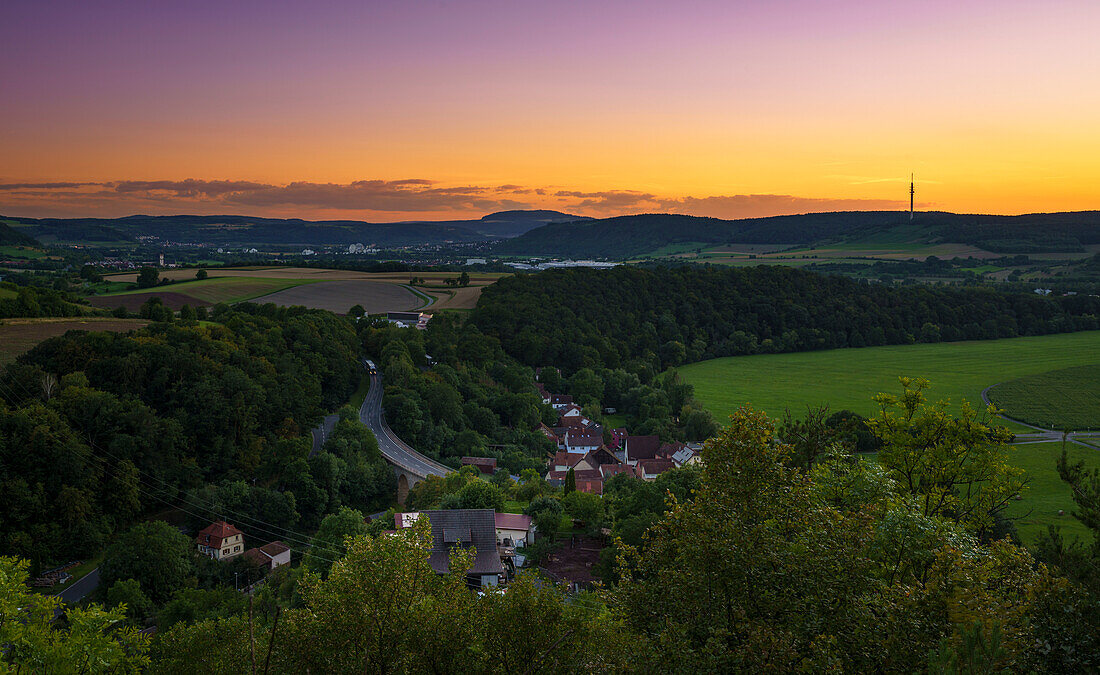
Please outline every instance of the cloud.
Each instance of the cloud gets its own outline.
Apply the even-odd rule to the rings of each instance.
[[[14,183],[0,184],[0,191],[23,190],[49,190],[78,188],[87,186],[102,185],[99,183],[75,182],[50,182],[48,183]]]
[[[275,186],[247,181],[213,181],[189,179],[181,181],[119,181],[105,184],[121,194],[146,194],[167,193],[181,197],[213,197],[270,188]]]
[[[513,208],[522,203],[510,199],[485,196],[502,190],[478,186],[462,186],[436,187],[434,182],[419,179],[394,181],[374,180],[356,181],[348,184],[296,182],[283,186],[266,186],[251,190],[235,192],[226,195],[226,203],[252,207],[287,206],[322,208],[355,211],[405,212],[466,211]]]

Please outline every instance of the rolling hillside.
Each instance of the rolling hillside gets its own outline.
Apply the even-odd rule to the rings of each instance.
[[[797,246],[836,244],[863,239],[890,231],[891,237],[898,238],[900,229],[908,241],[931,244],[948,242],[966,244],[999,253],[1080,252],[1087,246],[1100,244],[1100,212],[1074,212],[1012,216],[954,214],[941,212],[921,212],[909,225],[907,212],[869,211],[821,213],[734,220],[667,214],[644,214],[593,220],[549,224],[497,245],[496,252],[506,255],[544,255],[625,259],[646,255],[677,244],[700,246],[739,244]]]
[[[56,219],[6,218],[19,229],[4,227],[17,235],[32,236],[45,243],[61,243],[106,244],[132,242],[139,236],[156,236],[162,240],[178,243],[201,243],[219,245],[264,245],[317,246],[363,243],[385,247],[452,242],[474,242],[516,236],[549,223],[576,220],[581,217],[554,211],[506,211],[487,215],[477,220],[427,221],[388,223],[373,223],[352,220],[312,221],[297,219],[280,219],[235,215],[200,216],[190,215],[158,216],[137,215],[114,219],[92,218]]]

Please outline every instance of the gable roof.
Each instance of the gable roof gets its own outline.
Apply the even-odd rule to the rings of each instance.
[[[244,535],[241,531],[234,526],[224,521],[216,521],[200,531],[195,541],[199,544],[216,548],[221,546],[224,540],[237,535]]]
[[[658,435],[650,435],[646,436],[626,436],[626,452],[629,459],[633,460],[652,459],[656,457],[660,446],[660,440]]]
[[[283,553],[291,550],[288,545],[281,541],[274,541],[259,547],[259,550],[271,557],[274,557]]]
[[[432,567],[436,572],[442,574],[450,571],[450,551],[456,547],[476,549],[473,565],[466,573],[473,575],[498,574],[504,572],[496,547],[496,537],[495,512],[491,509],[457,509],[455,510],[438,510],[421,512],[428,517],[431,525],[433,545],[429,560]]]
[[[640,473],[652,475],[659,474],[674,468],[674,463],[668,459],[650,459],[648,460],[640,460],[637,467]]]
[[[533,520],[531,516],[521,514],[503,513],[495,513],[495,527],[499,529],[530,530]]]

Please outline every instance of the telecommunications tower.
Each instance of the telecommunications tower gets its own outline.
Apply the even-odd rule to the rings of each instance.
[[[911,174],[910,193],[910,216],[909,220],[911,224],[913,220],[914,210],[914,197],[915,191],[914,174]]]

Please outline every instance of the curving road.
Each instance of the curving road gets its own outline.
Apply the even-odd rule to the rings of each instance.
[[[363,364],[370,372],[370,385],[368,393],[360,409],[360,419],[376,436],[382,455],[388,462],[419,476],[426,477],[430,475],[444,476],[454,470],[432,460],[413,449],[398,438],[386,424],[381,405],[383,390],[381,376],[376,370],[371,370],[364,359]]]
[[[1096,446],[1076,439],[1083,437],[1090,438],[1100,437],[1100,432],[1085,431],[1068,432],[1064,436],[1062,431],[1043,428],[999,413],[998,417],[1035,430],[1033,433],[1015,433],[1014,443],[1021,444],[1065,441],[1095,450]],[[985,405],[992,405],[987,393],[998,384],[994,384],[984,389],[981,393],[981,399]]]

